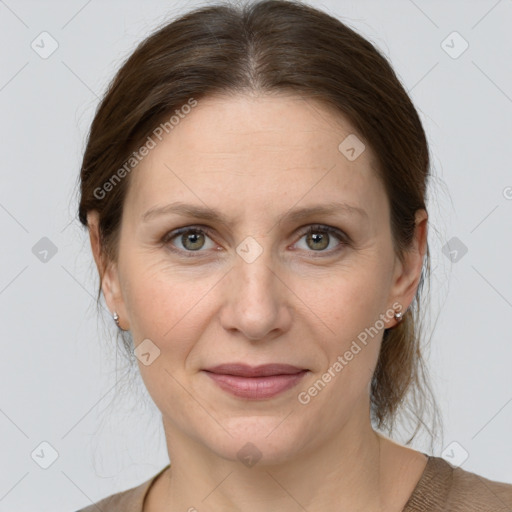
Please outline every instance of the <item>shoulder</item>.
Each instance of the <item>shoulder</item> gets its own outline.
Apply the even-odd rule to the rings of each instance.
[[[452,465],[440,457],[430,456],[424,472],[403,512],[428,512],[448,510],[452,512],[512,512],[512,484],[491,480],[477,474]]]
[[[459,467],[453,469],[451,496],[451,500],[454,504],[458,503],[471,505],[471,509],[465,508],[469,510],[481,511],[488,510],[508,512],[512,512],[512,484],[491,480],[477,474],[462,469]]]
[[[151,486],[156,480],[169,466],[169,464],[151,478],[136,486],[121,492],[116,493],[108,496],[99,501],[75,512],[98,512],[99,509],[103,512],[142,512],[144,500]]]

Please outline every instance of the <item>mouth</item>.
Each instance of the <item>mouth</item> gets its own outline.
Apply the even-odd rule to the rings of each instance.
[[[297,385],[308,371],[308,370],[285,364],[267,364],[254,367],[239,363],[232,363],[215,366],[202,371],[217,384],[219,388],[235,396],[247,399],[258,400],[271,398]]]

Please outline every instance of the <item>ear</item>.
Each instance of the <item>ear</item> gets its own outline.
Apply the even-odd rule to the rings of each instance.
[[[102,250],[99,232],[99,215],[96,209],[88,212],[87,217],[87,221],[92,252],[99,274],[102,279],[101,285],[103,294],[108,307],[112,314],[117,311],[119,318],[119,323],[123,330],[128,330],[129,328],[122,325],[127,323],[127,318],[120,286],[117,265],[113,262],[108,262]]]
[[[428,216],[426,211],[422,209],[416,212],[415,219],[415,233],[410,248],[405,251],[402,263],[396,256],[395,263],[395,268],[390,296],[390,300],[392,304],[399,303],[403,307],[396,309],[405,313],[415,297],[421,276],[421,272],[423,267],[423,262],[427,247],[428,225]],[[398,323],[394,318],[393,320],[394,324],[389,327],[392,327]]]

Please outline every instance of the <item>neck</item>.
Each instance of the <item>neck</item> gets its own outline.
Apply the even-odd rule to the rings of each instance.
[[[251,467],[245,467],[238,461],[233,461],[220,457],[164,423],[171,464],[171,470],[166,472],[158,509],[163,512],[184,511],[242,511],[246,512],[301,511],[315,512],[330,510],[335,506],[343,510],[372,512],[381,510],[385,499],[382,493],[385,487],[382,483],[381,436],[371,428],[370,422],[356,421],[354,415],[335,437],[319,445],[312,446],[285,462],[267,463],[259,462]]]

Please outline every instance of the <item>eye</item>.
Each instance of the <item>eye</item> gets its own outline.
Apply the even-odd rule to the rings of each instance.
[[[337,229],[329,226],[317,225],[311,225],[306,231],[302,233],[301,240],[305,237],[305,242],[307,246],[305,250],[309,250],[313,252],[321,252],[332,253],[340,250],[343,246],[348,244],[348,237],[344,233]],[[339,243],[334,245],[334,247],[329,250],[324,250],[331,245],[334,236],[337,239]]]
[[[186,227],[167,233],[161,241],[165,244],[173,246],[171,249],[183,253],[204,252],[200,250],[205,247],[212,249],[212,244],[209,248],[206,243],[207,238],[211,240],[207,235],[210,231],[208,229],[200,227]],[[176,239],[181,246],[176,247],[172,241]]]
[[[216,246],[208,235],[210,232],[209,228],[196,226],[189,226],[172,231],[166,234],[162,239],[162,243],[168,246],[171,251],[186,255],[188,257],[194,256],[194,253],[200,253],[202,248],[212,249]],[[332,253],[339,250],[350,242],[348,236],[338,229],[330,226],[318,225],[312,225],[302,232],[300,240],[305,237],[307,246],[305,250],[311,252]],[[324,250],[331,245],[334,236],[340,242],[329,250]],[[180,247],[173,243],[174,239],[182,246]],[[208,248],[207,240],[211,240]]]

